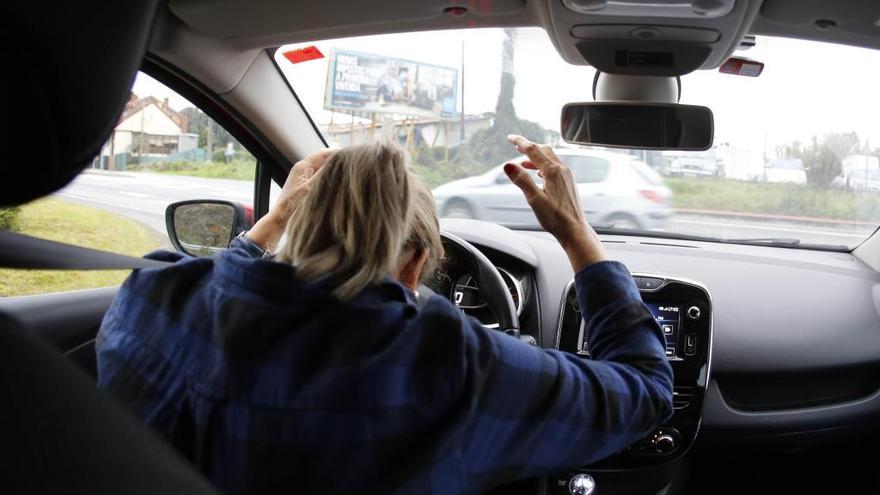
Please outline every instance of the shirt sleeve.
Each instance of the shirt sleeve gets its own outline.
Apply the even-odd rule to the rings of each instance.
[[[470,483],[488,488],[499,480],[540,475],[554,470],[589,464],[616,452],[646,436],[672,413],[672,371],[665,357],[665,341],[661,329],[643,302],[627,269],[618,262],[600,262],[584,268],[575,277],[577,297],[591,337],[592,360],[585,360],[573,354],[526,345],[500,332],[488,330],[471,318],[465,322],[465,374],[463,394],[470,398],[468,420],[461,450]]]
[[[260,259],[265,256],[265,250],[254,241],[246,236],[234,238],[230,243],[228,248],[231,250],[235,250],[244,255],[251,258]]]

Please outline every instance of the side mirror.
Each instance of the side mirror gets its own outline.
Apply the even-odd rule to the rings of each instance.
[[[193,256],[211,256],[227,248],[232,239],[241,231],[249,229],[253,224],[253,209],[237,203],[219,200],[189,200],[170,204],[166,209],[166,226],[171,243],[177,251]]]

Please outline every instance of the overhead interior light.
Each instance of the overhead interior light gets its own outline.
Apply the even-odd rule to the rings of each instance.
[[[731,12],[735,4],[735,0],[562,0],[563,4],[572,11],[583,14],[618,16],[666,17],[683,18],[715,18],[722,17]]]

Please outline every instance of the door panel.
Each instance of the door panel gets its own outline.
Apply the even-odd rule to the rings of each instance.
[[[118,286],[96,289],[0,299],[0,310],[18,320],[29,330],[46,339],[71,358],[91,374],[95,374],[94,340],[103,317],[118,291]]]
[[[480,189],[478,201],[485,213],[484,220],[511,225],[538,225],[537,219],[525,199],[520,189],[509,180],[503,171],[499,171],[498,175],[492,185]],[[533,171],[529,171],[535,180],[540,180]]]

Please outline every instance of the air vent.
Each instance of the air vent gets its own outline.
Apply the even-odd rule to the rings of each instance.
[[[673,393],[673,405],[675,410],[682,410],[689,406],[693,398],[695,391],[695,387],[689,386],[674,386]]]

